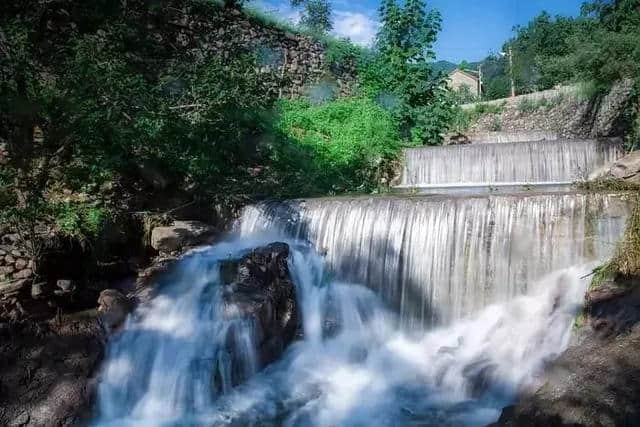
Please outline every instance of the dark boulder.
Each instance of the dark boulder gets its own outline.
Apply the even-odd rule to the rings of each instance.
[[[105,327],[110,331],[116,329],[123,324],[128,314],[131,312],[132,308],[130,301],[120,291],[113,289],[106,289],[101,292],[98,299],[100,317]]]
[[[224,284],[224,312],[228,320],[244,320],[252,323],[255,331],[255,341],[258,369],[274,361],[294,339],[299,325],[299,319],[295,294],[295,288],[291,280],[287,263],[289,248],[287,244],[277,242],[254,250],[237,260],[224,261],[221,265],[221,277]],[[237,353],[237,334],[230,330],[226,344],[231,360],[232,384],[236,385],[244,380],[242,372],[242,361]]]

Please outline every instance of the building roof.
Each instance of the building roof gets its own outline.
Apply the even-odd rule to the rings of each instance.
[[[474,71],[468,70],[462,70],[458,68],[455,69],[449,73],[449,77],[456,73],[460,73],[469,77],[475,80],[479,80],[478,73]]]

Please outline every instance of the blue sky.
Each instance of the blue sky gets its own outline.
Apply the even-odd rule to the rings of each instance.
[[[471,61],[483,59],[490,52],[499,50],[503,42],[512,35],[512,28],[516,25],[526,24],[529,20],[545,9],[552,14],[568,15],[574,16],[578,14],[583,0],[429,0],[426,4],[439,10],[443,18],[443,30],[439,35],[436,47],[437,58],[457,63],[464,59]],[[334,10],[334,34],[351,38],[355,42],[365,45],[371,42],[378,28],[377,11],[379,0],[331,0]],[[285,19],[295,23],[299,18],[298,12],[289,8],[289,0],[254,0],[258,6]]]

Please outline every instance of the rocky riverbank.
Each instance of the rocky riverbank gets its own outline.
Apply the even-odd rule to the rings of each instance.
[[[640,426],[640,404],[637,399],[640,394],[640,292],[640,205],[637,205],[628,221],[625,235],[612,259],[596,270],[590,287],[585,296],[584,310],[576,319],[569,348],[548,366],[540,380],[541,387],[532,393],[521,396],[517,404],[504,409],[499,420],[494,426],[524,427],[545,426],[555,427]]]
[[[576,327],[570,348],[551,364],[544,377],[544,385],[532,395],[522,397],[519,403],[514,406],[505,408],[500,419],[494,426],[530,427],[539,426],[561,427],[596,426],[637,426],[640,421],[640,405],[637,398],[640,393],[640,295],[640,277],[605,283],[586,293],[586,314],[577,321],[583,324]]]

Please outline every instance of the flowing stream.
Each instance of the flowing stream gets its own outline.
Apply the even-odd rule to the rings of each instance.
[[[98,392],[98,414],[94,426],[380,426],[417,425],[440,426],[483,425],[496,419],[500,409],[511,401],[515,392],[535,385],[540,369],[566,346],[572,323],[589,280],[578,278],[590,271],[591,265],[566,269],[542,278],[535,294],[488,306],[475,315],[445,327],[420,332],[399,330],[397,316],[373,291],[361,285],[337,281],[325,267],[325,260],[307,245],[289,240],[292,250],[289,266],[296,286],[303,319],[304,339],[293,344],[281,359],[236,388],[220,393],[212,385],[216,378],[224,377],[225,366],[220,344],[230,325],[221,314],[219,262],[231,255],[240,255],[250,248],[273,241],[274,237],[265,240],[245,239],[230,241],[191,255],[161,285],[161,293],[129,319],[122,334],[111,344]],[[246,339],[246,370],[253,374],[251,324],[236,325],[233,332]]]
[[[473,195],[345,197],[262,203],[245,208],[229,240],[190,254],[157,285],[158,295],[130,316],[121,332],[111,341],[100,379],[93,426],[283,426],[287,427],[452,426],[483,426],[498,419],[501,409],[514,401],[519,392],[536,390],[543,367],[565,349],[593,267],[612,254],[630,211],[629,195],[613,193],[543,192],[541,183],[566,183],[620,156],[620,147],[609,141],[539,141],[406,150],[403,184],[415,189],[424,185],[457,185],[504,182],[536,182],[532,190],[513,194],[477,194]],[[276,241],[288,242],[291,250],[288,260],[302,322],[301,338],[291,344],[279,360],[259,371],[256,361],[256,329],[250,321],[226,314],[221,295],[220,262],[241,256],[252,248]],[[232,337],[244,382],[233,387],[228,339]]]

